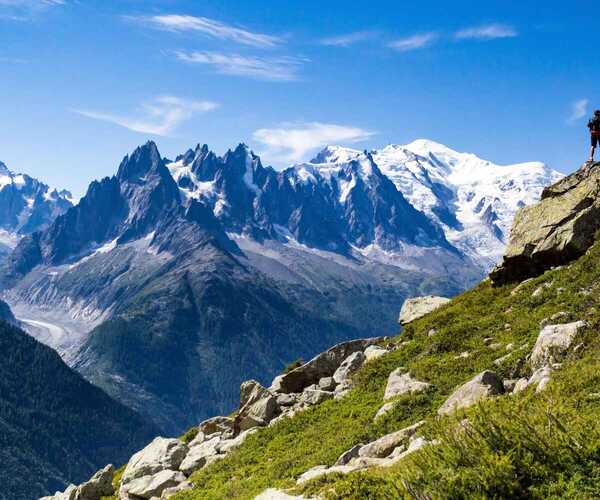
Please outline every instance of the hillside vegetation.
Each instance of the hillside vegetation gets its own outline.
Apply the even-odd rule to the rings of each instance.
[[[355,387],[344,399],[327,401],[249,436],[242,446],[225,458],[193,474],[194,490],[178,494],[177,499],[252,498],[267,488],[285,489],[290,494],[336,499],[347,498],[588,498],[600,496],[600,340],[597,335],[600,319],[600,243],[595,243],[586,254],[568,266],[549,271],[525,283],[494,288],[487,280],[442,308],[407,326],[402,334],[390,341],[398,348],[381,358],[367,362],[355,376]],[[562,322],[583,319],[588,325],[582,337],[582,346],[570,351],[562,365],[552,372],[551,382],[542,393],[530,388],[521,393],[499,396],[450,417],[436,417],[436,411],[456,387],[488,368],[507,380],[531,375],[526,359],[540,332],[540,322],[559,312],[565,312]],[[331,475],[296,486],[298,476],[315,465],[332,465],[344,450],[423,420],[427,422],[418,432],[440,444],[426,447],[388,469],[375,469],[344,475]],[[401,396],[394,410],[374,422],[390,372],[402,366],[418,379],[433,384],[425,393]]]

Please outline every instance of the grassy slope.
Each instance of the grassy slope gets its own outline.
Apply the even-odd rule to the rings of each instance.
[[[400,348],[382,358],[366,364],[356,376],[356,387],[344,400],[327,402],[250,436],[242,447],[225,459],[195,474],[192,478],[196,486],[192,492],[181,494],[178,499],[252,498],[267,487],[291,488],[295,486],[295,478],[310,467],[321,464],[331,465],[343,451],[360,442],[365,443],[379,436],[427,418],[424,434],[442,439],[443,444],[415,454],[393,468],[315,480],[303,489],[308,494],[318,493],[329,498],[394,498],[410,496],[422,498],[557,497],[589,498],[600,495],[600,402],[593,393],[600,392],[600,341],[597,335],[600,318],[600,242],[583,257],[569,266],[549,272],[515,289],[515,285],[494,289],[486,282],[454,299],[451,304],[410,325],[402,335],[394,340]],[[562,368],[556,372],[548,389],[538,396],[529,390],[520,395],[500,397],[467,411],[471,425],[466,432],[457,432],[457,418],[435,419],[436,410],[456,387],[484,369],[492,369],[506,378],[530,375],[527,364],[517,362],[530,352],[539,332],[539,321],[559,311],[571,312],[574,319],[586,319],[590,326],[584,336],[585,348],[569,355]],[[413,375],[435,385],[428,393],[403,397],[393,412],[373,424],[373,416],[382,403],[382,397],[388,374],[398,366],[407,367]],[[492,362],[507,353],[505,345],[514,343],[512,354],[499,368]],[[484,344],[485,337],[491,337],[502,346],[495,349]],[[531,293],[543,283],[552,284],[535,297]],[[456,358],[464,350],[472,354],[466,358]],[[427,334],[433,327],[437,332],[431,337]]]

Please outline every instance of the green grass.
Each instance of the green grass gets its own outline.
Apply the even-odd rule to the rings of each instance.
[[[365,365],[355,376],[355,388],[341,401],[329,401],[250,436],[243,445],[228,457],[191,476],[196,488],[177,497],[183,499],[252,498],[267,487],[295,488],[295,479],[313,465],[332,465],[340,454],[352,446],[425,419],[424,434],[443,443],[414,454],[393,468],[319,479],[293,491],[333,498],[472,498],[587,498],[600,496],[600,401],[592,394],[600,391],[600,340],[597,333],[600,322],[600,244],[596,244],[586,255],[570,266],[551,271],[515,289],[515,285],[492,289],[488,281],[454,299],[450,304],[407,327],[402,335],[392,340],[398,349]],[[529,390],[519,395],[506,395],[487,402],[451,418],[436,418],[437,409],[455,388],[486,368],[508,379],[531,374],[525,359],[539,334],[539,322],[559,311],[569,312],[574,319],[585,319],[590,326],[583,335],[584,349],[570,354],[546,391],[538,396]],[[414,377],[434,385],[424,394],[402,396],[394,410],[374,423],[372,418],[380,406],[388,374],[400,365],[408,368]],[[458,431],[458,420],[466,415],[471,422],[466,431]],[[551,284],[535,297],[531,294],[543,283]],[[493,361],[511,352],[499,367]],[[497,346],[487,346],[483,340],[489,336]],[[510,352],[505,348],[510,342],[515,348]],[[465,351],[471,354],[465,358],[457,357]]]

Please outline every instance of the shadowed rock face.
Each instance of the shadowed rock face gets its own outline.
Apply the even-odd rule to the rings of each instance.
[[[534,205],[523,208],[518,211],[513,224],[509,243],[502,263],[489,274],[494,286],[523,280],[540,274],[552,267],[565,264],[581,256],[594,242],[596,232],[600,227],[600,161],[590,165],[584,165],[581,169],[544,190],[540,202]]]

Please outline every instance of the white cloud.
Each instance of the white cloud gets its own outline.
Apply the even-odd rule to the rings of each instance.
[[[568,117],[567,122],[571,124],[579,120],[587,115],[588,111],[589,99],[581,99],[573,102],[570,116]]]
[[[401,52],[405,52],[424,48],[432,44],[438,38],[438,34],[433,32],[419,34],[408,37],[396,40],[390,43],[389,46],[394,49]]]
[[[518,32],[514,27],[502,24],[489,24],[480,26],[467,28],[457,31],[454,35],[456,39],[471,39],[488,40],[502,38],[510,38],[518,36]]]
[[[285,123],[277,128],[264,128],[256,130],[253,134],[253,139],[267,148],[263,153],[267,157],[271,157],[283,161],[294,162],[305,158],[307,153],[318,150],[329,144],[336,143],[345,143],[350,144],[364,141],[375,134],[362,128],[341,125],[317,122],[307,123]]]
[[[227,40],[246,45],[258,47],[272,47],[284,42],[280,37],[264,34],[251,32],[242,28],[229,25],[209,18],[186,15],[181,15],[171,14],[169,15],[143,16],[136,17],[132,16],[126,17],[126,19],[144,23],[156,29],[179,32],[198,32],[210,37],[221,40]]]
[[[160,96],[149,102],[144,103],[136,116],[130,116],[78,109],[72,110],[81,115],[94,119],[109,122],[140,133],[162,136],[167,136],[174,132],[179,125],[196,114],[211,111],[217,108],[219,104],[209,101],[196,101],[183,99],[173,96]]]
[[[346,34],[324,38],[320,40],[320,44],[327,46],[343,47],[347,47],[352,45],[369,39],[373,37],[374,33],[370,31],[359,31]]]
[[[175,55],[180,60],[188,63],[201,64],[212,66],[221,74],[243,76],[262,80],[279,81],[292,81],[298,79],[298,71],[306,59],[286,56],[272,57],[245,56],[237,54],[228,54],[210,51],[200,51],[190,52],[176,51]]]

